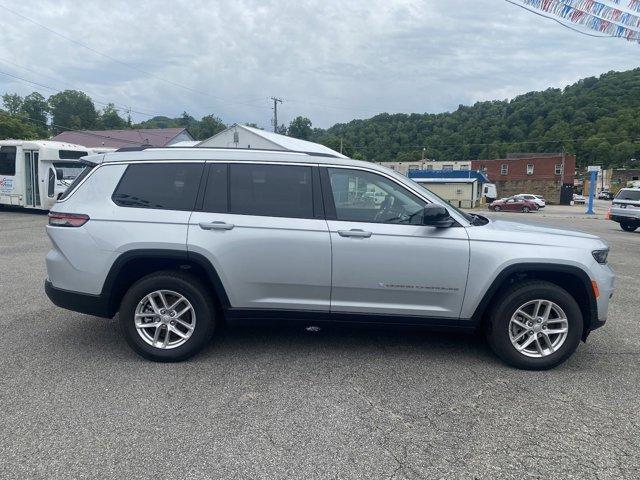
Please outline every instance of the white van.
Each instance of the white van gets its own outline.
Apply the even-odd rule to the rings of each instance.
[[[495,184],[490,183],[486,183],[484,184],[483,185],[482,196],[485,197],[487,203],[491,203],[493,201],[497,199],[497,189]]]
[[[45,210],[49,210],[56,200],[82,171],[86,167],[78,159],[90,153],[90,149],[74,144],[39,140],[1,140],[0,145],[0,205],[8,205]]]

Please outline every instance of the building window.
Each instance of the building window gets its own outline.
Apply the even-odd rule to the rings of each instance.
[[[500,174],[503,175],[507,175],[508,173],[508,165],[506,164],[502,164],[501,167]]]
[[[430,171],[434,170],[433,169],[433,165],[426,165],[426,166],[425,170]]]
[[[526,171],[527,175],[532,175],[534,172],[534,165],[532,164],[527,164]]]
[[[464,171],[469,170],[469,166],[468,164],[464,164],[460,166],[460,170]]]
[[[415,171],[420,169],[419,165],[409,165],[408,170],[411,171]]]
[[[555,167],[555,175],[561,175],[563,170],[562,164],[556,164]]]
[[[442,171],[453,171],[453,165],[443,165],[442,167]]]

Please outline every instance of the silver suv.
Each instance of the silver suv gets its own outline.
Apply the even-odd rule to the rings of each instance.
[[[47,257],[46,293],[57,306],[110,319],[117,313],[127,342],[142,356],[162,362],[189,358],[209,342],[217,325],[281,320],[306,326],[345,323],[404,325],[485,332],[494,351],[509,364],[526,369],[548,369],[567,359],[590,332],[604,324],[615,278],[607,263],[608,247],[597,236],[490,219],[459,211],[410,179],[375,164],[313,153],[236,149],[170,148],[122,151],[83,158],[86,168],[51,210],[47,232],[54,246]]]

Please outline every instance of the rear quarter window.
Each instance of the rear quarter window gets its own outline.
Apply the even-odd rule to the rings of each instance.
[[[82,171],[72,182],[69,186],[59,198],[59,200],[63,200],[68,197],[83,180],[87,177],[94,167],[91,165],[87,165]]]
[[[172,210],[193,210],[202,173],[205,163],[144,163],[129,165],[123,175],[112,196],[112,200],[119,206],[124,207]]]

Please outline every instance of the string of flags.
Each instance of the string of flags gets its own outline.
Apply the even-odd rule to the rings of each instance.
[[[606,35],[623,38],[629,41],[640,43],[640,0],[609,0],[612,4],[620,5],[620,9],[594,0],[519,0],[524,5],[550,14],[586,28]],[[622,4],[626,4],[626,10],[622,10]]]

